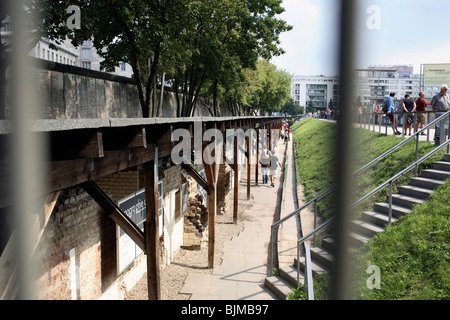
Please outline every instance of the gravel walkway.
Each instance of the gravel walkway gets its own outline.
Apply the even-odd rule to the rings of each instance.
[[[190,300],[190,294],[179,294],[180,291],[190,271],[201,272],[208,274],[212,274],[212,269],[207,269],[208,261],[208,242],[202,243],[201,250],[194,251],[181,248],[175,253],[173,263],[161,270],[160,274],[161,288],[161,296],[162,300]],[[237,225],[233,225],[233,215],[232,210],[225,214],[216,216],[215,245],[215,258],[214,265],[217,266],[221,264],[223,253],[223,244],[239,234],[243,229],[243,222],[239,220]],[[147,276],[145,273],[141,280],[135,286],[132,290],[125,295],[125,300],[148,300],[147,285]],[[241,181],[239,191],[239,201],[246,201],[246,181]],[[240,207],[240,211],[245,211],[246,206],[243,203]]]

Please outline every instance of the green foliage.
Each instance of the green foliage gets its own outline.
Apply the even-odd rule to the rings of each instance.
[[[294,138],[295,158],[297,174],[297,182],[305,186],[304,194],[307,202],[320,194],[326,191],[335,184],[335,157],[336,153],[334,147],[336,144],[336,133],[337,128],[335,124],[323,121],[315,120],[304,120],[303,125],[294,132]],[[318,202],[318,210],[321,216],[326,218],[332,215],[331,201],[322,200]]]
[[[398,220],[384,232],[374,237],[357,253],[353,270],[354,282],[354,299],[450,299],[450,277],[448,271],[450,267],[449,245],[450,233],[449,211],[450,203],[450,181],[435,192],[433,196],[423,205],[415,207],[411,214]],[[296,151],[296,164],[299,183],[304,184],[309,198],[313,197],[324,190],[334,182],[329,178],[335,170],[325,164],[335,162],[334,148],[336,141],[333,135],[336,131],[335,125],[317,120],[306,120],[300,125],[295,125],[294,140]],[[357,180],[355,197],[359,197],[371,190],[413,162],[415,158],[415,141],[404,146],[363,174]],[[355,127],[354,132],[357,154],[354,165],[356,169],[380,155],[401,141],[396,137],[382,135]],[[381,289],[367,289],[368,275],[366,271],[369,265],[375,265],[381,268]],[[321,280],[315,282],[316,298],[329,292],[329,281]],[[430,167],[434,162],[443,158],[443,150],[419,167],[419,171]],[[419,147],[419,158],[435,147],[427,142],[420,142]],[[374,201],[386,201],[386,194],[382,193],[367,201],[367,206],[373,205]],[[324,208],[318,213],[326,217],[333,212],[324,202]],[[410,174],[398,181],[396,185],[409,183]],[[292,298],[304,299],[301,287]],[[327,151],[319,150],[318,144]],[[327,160],[320,159],[325,156]]]
[[[334,180],[336,169],[336,140],[337,128],[335,124],[313,119],[306,121],[299,129],[294,132],[294,139],[297,173],[297,181],[305,186],[305,200],[310,200],[327,190],[335,184]],[[367,170],[357,175],[355,179],[356,186],[355,201],[411,164],[415,161],[415,141],[411,141]],[[353,128],[356,152],[353,158],[353,166],[355,171],[400,142],[399,137],[387,136],[359,128]],[[318,202],[319,215],[325,218],[332,217],[332,195]],[[386,189],[366,201],[357,209],[362,210],[368,210],[378,201],[385,201],[387,190]],[[419,166],[419,171],[431,167],[432,163],[443,157],[443,150],[426,161]],[[432,150],[434,146],[427,142],[419,142],[419,158]],[[394,192],[399,185],[405,184],[414,173],[413,170],[394,183]]]
[[[375,299],[380,300],[403,299],[433,300],[450,299],[450,245],[448,240],[450,236],[450,181],[440,187],[430,199],[422,205],[415,207],[411,214],[402,218],[390,227],[383,233],[376,236],[362,249],[358,257],[358,263],[355,273],[358,299]],[[377,265],[381,270],[381,289],[369,290],[366,285],[367,276],[364,270],[370,265]]]
[[[279,46],[279,34],[293,28],[284,21],[276,17],[285,10],[281,7],[282,0],[250,0],[245,2],[238,0],[211,0],[207,1],[189,0],[100,0],[96,1],[84,0],[72,0],[69,5],[79,5],[82,15],[81,29],[70,31],[64,26],[68,1],[46,0],[29,0],[38,10],[45,12],[44,34],[49,35],[51,39],[64,39],[68,36],[77,47],[84,41],[93,38],[95,48],[104,59],[101,65],[106,71],[111,71],[122,62],[127,62],[132,66],[144,117],[154,116],[156,106],[152,104],[156,97],[155,84],[162,84],[162,73],[167,81],[171,81],[177,93],[177,116],[191,116],[202,92],[213,99],[212,115],[219,115],[216,108],[220,102],[227,100],[227,92],[231,90],[235,102],[245,105],[248,92],[253,92],[253,88],[247,88],[247,92],[238,92],[240,86],[247,84],[253,86],[252,81],[246,81],[247,69],[255,70],[259,57],[268,60],[285,52]],[[281,101],[279,88],[269,88],[271,92],[266,99],[272,98],[275,93]],[[271,99],[264,104],[276,109],[286,101],[274,103]]]

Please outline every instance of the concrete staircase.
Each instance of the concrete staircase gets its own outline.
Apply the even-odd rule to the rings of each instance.
[[[439,161],[433,164],[433,169],[423,170],[421,177],[416,177],[411,179],[410,185],[399,187],[399,193],[392,196],[392,223],[399,218],[410,213],[415,205],[423,204],[434,192],[438,187],[444,184],[446,180],[450,178],[450,154],[446,154],[443,161]],[[376,203],[373,211],[362,212],[361,219],[351,221],[352,229],[350,234],[352,247],[357,248],[362,246],[377,234],[383,232],[388,222],[388,215],[389,205],[386,201],[385,203]],[[292,288],[297,287],[297,259],[295,259],[294,264],[287,267],[283,267],[279,269],[279,275],[267,277],[264,285],[281,299],[287,299],[288,294],[293,292]],[[327,272],[332,268],[333,262],[333,258],[334,240],[329,237],[322,239],[320,247],[311,248],[312,271],[313,276]],[[305,267],[304,258],[300,259],[300,283],[304,284],[304,269]]]

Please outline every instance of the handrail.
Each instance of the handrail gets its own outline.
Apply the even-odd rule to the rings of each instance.
[[[356,201],[350,207],[353,208],[385,187],[390,183],[394,181],[407,172],[411,170],[417,165],[421,163],[442,149],[447,145],[450,144],[450,138],[448,140],[436,148],[431,151],[420,159],[416,161],[406,168],[399,173],[387,180],[385,182],[378,186],[367,194]],[[298,240],[299,245],[314,236],[318,232],[325,228],[332,223],[335,219],[335,217],[332,217],[324,223],[310,232],[306,235]]]
[[[399,143],[384,153],[351,174],[355,175],[361,172],[370,167],[392,153],[411,140],[415,138],[431,126],[442,120],[450,114],[450,110],[445,113],[439,117],[429,123],[423,128],[419,130],[413,135]],[[278,221],[272,224],[272,228],[273,228],[284,222],[289,219],[303,210],[308,206],[321,199],[333,191],[336,187],[336,185],[314,198],[304,205]]]
[[[365,195],[353,203],[350,207],[351,208],[355,207],[381,190],[388,185],[391,185],[396,180],[402,176],[407,172],[410,171],[423,162],[442,149],[448,145],[450,145],[450,137],[449,139],[436,148],[431,151],[418,160],[413,163],[403,170],[387,180]],[[329,225],[334,222],[335,218],[334,216],[327,221],[297,241],[297,264],[298,262],[297,271],[298,272],[297,279],[299,284],[299,276],[300,245],[320,231],[325,228]],[[389,201],[389,224],[391,223],[392,215],[392,201]],[[392,199],[392,193],[388,196]],[[390,193],[392,192],[392,188],[390,188]]]
[[[435,153],[443,148],[444,146],[449,145],[449,140],[439,146],[418,161],[418,140],[419,135],[433,125],[450,115],[450,110],[429,123],[421,129],[417,131],[410,137],[402,141],[401,142],[359,169],[353,172],[352,176],[357,174],[370,167],[398,149],[412,139],[416,139],[416,161],[398,174],[386,182],[382,187],[378,187],[374,189],[372,194],[359,199],[358,201],[363,201],[383,188],[388,184],[392,184],[397,178],[413,168],[416,167],[416,174],[418,164],[419,164]],[[333,191],[337,187],[335,185],[310,201],[278,221],[272,224],[272,234],[275,227],[276,227],[283,223],[297,214],[313,203],[316,205],[317,201],[318,201]],[[316,228],[307,235],[298,240],[298,247],[297,249],[299,255],[300,251],[300,244],[312,237],[333,222],[335,218],[333,217],[320,226]],[[390,193],[389,222],[390,224],[391,220],[392,208],[391,210],[392,203],[391,199],[392,195]],[[274,253],[274,244],[272,239],[272,256]],[[352,207],[360,203],[354,203]],[[273,268],[273,256],[272,258],[272,270]],[[390,189],[392,193],[392,185]]]
[[[313,199],[308,202],[301,207],[292,212],[288,215],[278,221],[273,223],[272,226],[272,228],[276,227],[280,224],[284,222],[289,219],[296,214],[301,212],[304,209],[310,205],[326,196],[333,191],[336,187],[336,185],[329,189]]]
[[[412,135],[408,138],[404,140],[384,153],[367,164],[353,173],[353,175],[354,175],[364,170],[383,159],[383,158],[392,153],[402,146],[407,143],[411,140],[415,138],[430,127],[431,126],[442,120],[450,114],[450,110],[445,113],[439,117],[429,123],[423,128],[417,131]]]
[[[439,151],[449,144],[450,144],[450,139],[448,139],[448,140],[440,145],[436,148],[431,151],[420,159],[416,161],[403,170],[384,182],[368,193],[364,196],[357,200],[351,207],[352,208],[356,206],[382,189],[392,182],[396,180],[407,172],[411,170],[416,166],[420,164]]]

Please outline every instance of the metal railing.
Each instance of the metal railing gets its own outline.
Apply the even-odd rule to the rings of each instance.
[[[449,152],[450,146],[449,140],[439,146],[425,156],[418,160],[419,139],[419,135],[440,121],[441,125],[447,116],[449,119],[449,128],[450,126],[450,110],[430,122],[423,128],[417,131],[410,137],[404,140],[384,153],[351,174],[353,176],[369,168],[389,155],[413,139],[416,139],[415,162],[389,180],[393,179],[391,183],[387,182],[383,187],[377,187],[376,189],[372,190],[373,194],[365,196],[357,201],[354,205],[355,206],[377,192],[382,189],[388,184],[390,184],[390,190],[389,223],[391,222],[392,216],[392,182],[396,180],[398,177],[411,170],[410,168],[415,168],[415,176],[417,176],[418,165],[445,146],[447,146],[447,152]],[[271,271],[273,269],[275,246],[275,240],[274,232],[278,231],[277,227],[293,217],[298,215],[306,208],[312,204],[314,205],[314,230],[298,240],[297,249],[297,283],[299,286],[300,262],[301,245],[311,238],[314,238],[313,243],[314,245],[316,234],[318,233],[334,222],[335,217],[330,218],[329,220],[317,227],[316,223],[317,219],[317,202],[325,197],[335,190],[336,186],[334,186],[329,189],[278,221],[272,224],[271,229],[272,248]],[[448,134],[450,137],[450,129]],[[306,253],[306,247],[304,249]]]
[[[360,128],[368,129],[375,132],[378,126],[378,132],[382,134],[382,128],[384,127],[384,132],[387,136],[388,130],[391,126],[390,120],[386,113],[363,113],[358,115],[358,122]],[[418,130],[417,128],[418,120],[418,115],[422,114],[427,117],[426,123],[430,124],[429,123],[433,121],[432,119],[433,115],[437,117],[444,111],[418,111],[410,113],[400,112],[392,113],[395,124],[403,126],[402,136],[405,136],[406,132],[404,126],[407,121],[408,116],[412,115],[413,119],[412,128],[415,134]],[[430,126],[425,134],[427,137],[427,141],[430,141]]]
[[[431,151],[421,158],[417,160],[406,168],[401,171],[375,188],[359,199],[352,204],[350,208],[354,208],[383,189],[389,184],[389,203],[388,220],[388,224],[392,224],[392,196],[393,182],[401,177],[408,172],[412,170],[445,147],[450,147],[450,137],[449,139],[436,148]],[[319,226],[305,236],[298,240],[297,245],[297,283],[299,286],[300,262],[300,255],[301,245],[321,231],[331,224],[335,221],[335,217],[332,217],[324,223]]]

